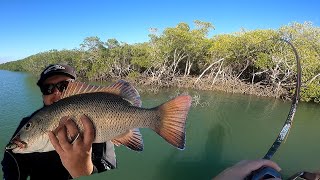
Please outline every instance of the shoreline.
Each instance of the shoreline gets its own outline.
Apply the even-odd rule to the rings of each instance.
[[[161,88],[188,88],[196,90],[220,91],[228,93],[232,93],[250,95],[254,95],[262,97],[267,97],[285,100],[291,101],[293,95],[287,90],[283,88],[277,88],[269,86],[265,86],[258,84],[249,84],[239,80],[240,79],[230,79],[226,80],[218,79],[213,85],[211,80],[207,78],[203,78],[195,84],[197,78],[191,77],[174,77],[170,79],[166,80],[161,80],[161,81],[153,79],[150,77],[143,77],[145,78],[132,79],[128,79],[133,85],[137,85],[145,87],[149,87],[149,91],[157,91]]]

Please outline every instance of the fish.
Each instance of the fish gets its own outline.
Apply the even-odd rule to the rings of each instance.
[[[95,138],[93,143],[100,143],[109,141],[118,146],[123,145],[134,151],[142,151],[144,146],[140,128],[147,128],[151,129],[173,146],[181,150],[185,149],[185,127],[188,114],[192,101],[191,95],[180,95],[164,103],[152,108],[143,108],[140,96],[137,90],[129,83],[123,80],[121,80],[109,86],[97,86],[88,84],[81,82],[70,82],[65,91],[63,91],[60,100],[48,106],[45,106],[32,116],[28,122],[24,125],[6,147],[6,149],[11,149],[13,153],[26,153],[55,151],[49,139],[48,132],[55,130],[58,127],[60,119],[67,116],[74,121],[78,128],[80,133],[83,133],[84,127],[79,119],[83,115],[87,116],[92,122],[95,130]],[[68,135],[70,142],[72,141]]]

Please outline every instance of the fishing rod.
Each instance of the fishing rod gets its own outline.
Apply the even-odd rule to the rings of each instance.
[[[286,39],[282,38],[278,39],[288,44],[289,44],[293,51],[295,56],[297,67],[297,73],[296,82],[295,93],[293,97],[291,107],[289,113],[285,122],[278,136],[268,151],[263,158],[264,159],[270,160],[275,153],[277,151],[281,144],[288,135],[293,123],[293,120],[297,107],[300,96],[301,80],[301,69],[300,58],[296,49],[290,41]],[[263,167],[259,169],[250,174],[246,179],[255,180],[271,178],[281,178],[281,176],[279,172],[278,172],[274,169],[270,167]],[[299,175],[301,174],[296,174]]]
[[[297,107],[300,96],[301,82],[301,68],[300,59],[298,53],[296,49],[291,42],[285,39],[279,39],[289,44],[291,47],[294,53],[296,58],[297,68],[297,75],[295,93],[292,102],[290,110],[286,120],[278,136],[275,141],[266,154],[263,158],[263,159],[267,159],[270,160],[275,153],[276,152],[283,141],[288,135],[293,123],[293,120]]]

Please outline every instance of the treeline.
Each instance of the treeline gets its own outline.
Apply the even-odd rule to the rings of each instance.
[[[320,103],[320,28],[314,26],[311,22],[299,23],[292,23],[275,30],[270,29],[264,30],[243,30],[230,34],[220,34],[208,38],[208,33],[215,28],[210,22],[195,21],[193,30],[187,23],[180,23],[175,27],[168,27],[162,33],[153,28],[149,35],[150,40],[144,43],[130,44],[113,39],[109,39],[105,42],[98,37],[87,37],[78,48],[70,50],[53,50],[36,54],[21,60],[1,64],[0,69],[31,72],[37,74],[48,64],[60,62],[68,63],[76,68],[80,77],[90,80],[128,79],[146,84],[155,84],[159,86],[180,86],[207,89],[221,89],[225,90],[232,89],[243,89],[239,92],[289,98],[291,97],[294,89],[296,74],[296,65],[294,53],[290,46],[279,39],[283,38],[291,42],[297,50],[301,59],[303,87],[301,93],[301,100]]]

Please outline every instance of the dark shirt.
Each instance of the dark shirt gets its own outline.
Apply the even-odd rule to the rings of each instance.
[[[17,153],[17,155],[10,150],[5,150],[4,157],[1,163],[2,164],[3,178],[6,180],[26,180],[29,175],[31,180],[56,179],[73,179],[68,172],[64,167],[57,152],[55,151],[46,152],[38,153],[40,152],[21,154]],[[106,143],[94,143],[92,146],[92,160],[94,167],[93,173],[106,171],[107,170],[113,169],[116,167],[116,163],[114,151],[114,148],[110,141]],[[21,122],[13,136],[14,137],[18,132],[29,120],[37,111],[29,117],[23,118]]]

